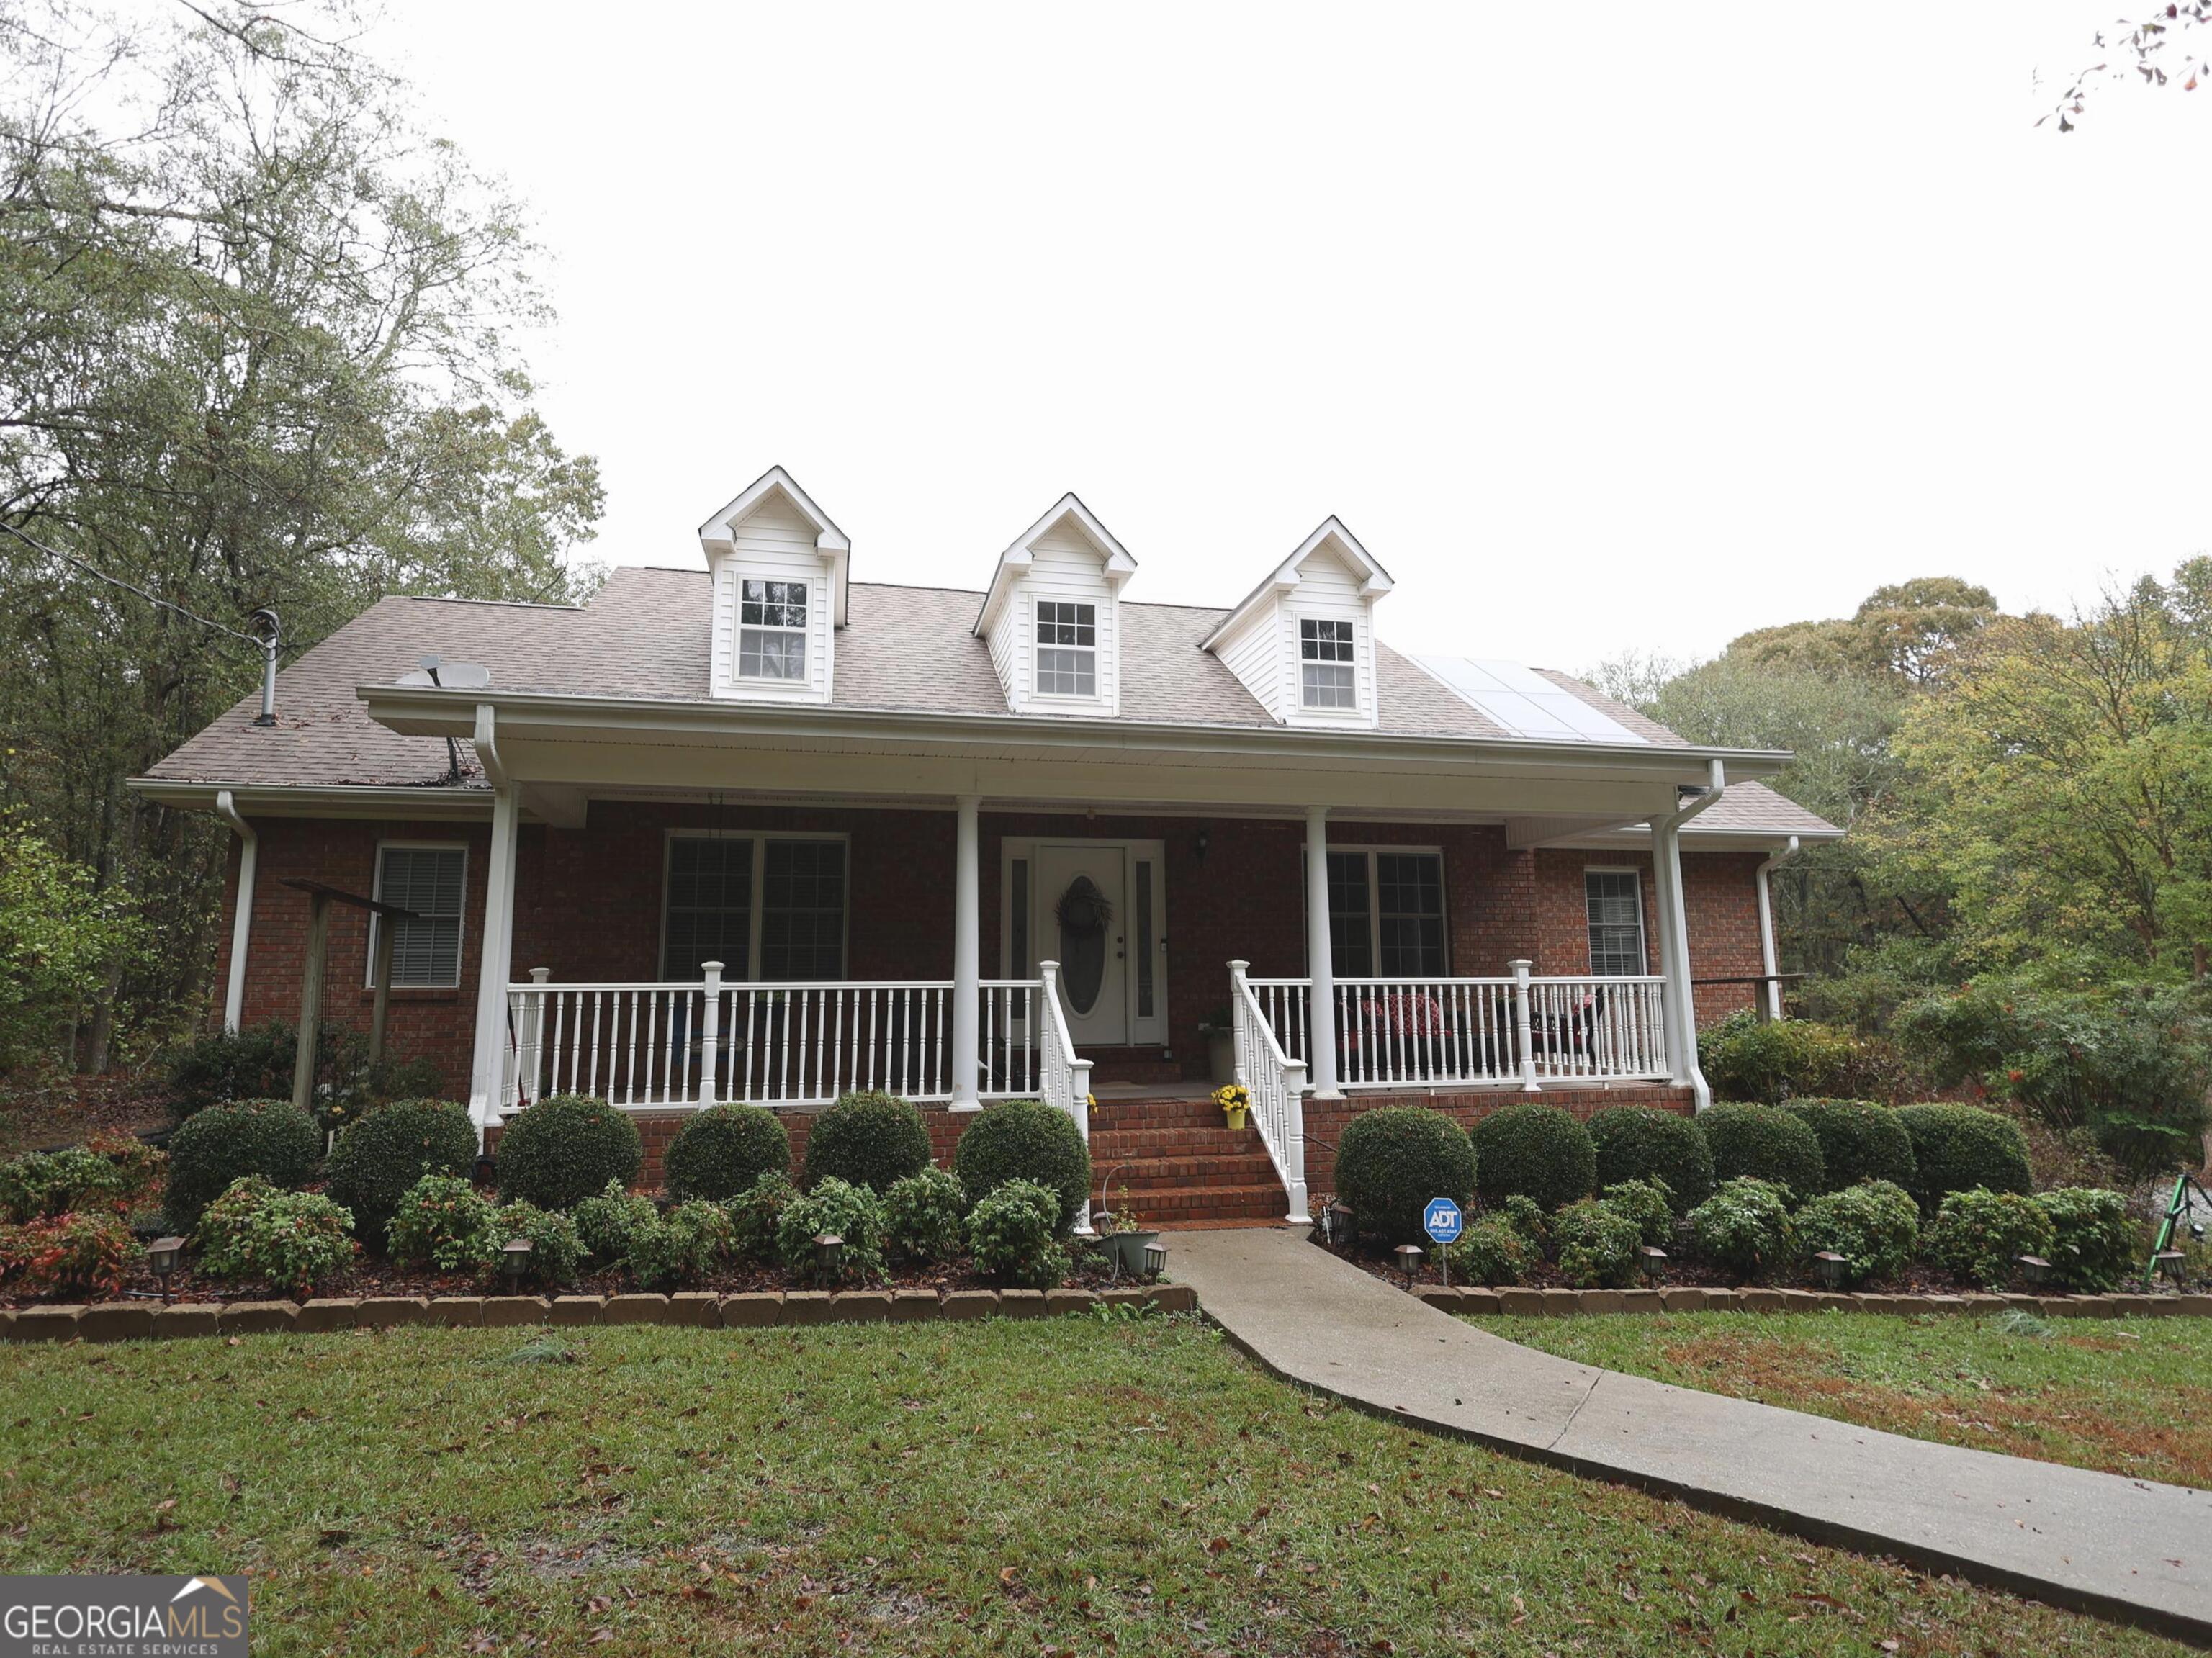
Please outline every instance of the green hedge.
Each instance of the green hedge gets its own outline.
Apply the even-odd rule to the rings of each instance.
[[[694,1114],[685,1120],[664,1154],[666,1194],[673,1203],[696,1199],[722,1202],[750,1188],[764,1174],[789,1172],[789,1139],[784,1125],[772,1110],[750,1104],[725,1103]]]
[[[1066,1114],[1036,1100],[1004,1101],[984,1108],[967,1127],[955,1148],[954,1171],[972,1203],[977,1202],[1000,1186],[1017,1179],[1030,1180],[1054,1193],[1061,1203],[1057,1230],[1064,1236],[1088,1210],[1091,1173],[1088,1151],[1080,1131]]]
[[[1911,1139],[1893,1109],[1869,1101],[1841,1099],[1796,1099],[1781,1108],[1806,1124],[1820,1143],[1826,1191],[1840,1192],[1868,1181],[1886,1181],[1911,1192],[1917,1173]]]
[[[1352,1207],[1357,1230],[1389,1243],[1425,1242],[1422,1223],[1424,1207],[1434,1198],[1449,1198],[1464,1208],[1472,1203],[1478,1162],[1467,1132],[1444,1114],[1422,1108],[1405,1107],[1370,1110],[1353,1117],[1345,1130],[1338,1155],[1335,1177],[1337,1195]]]
[[[497,1145],[495,1163],[499,1191],[503,1200],[522,1200],[544,1209],[567,1209],[604,1189],[611,1179],[626,1187],[636,1179],[644,1161],[641,1138],[632,1118],[599,1098],[580,1096],[552,1096],[541,1100],[507,1121]]]
[[[1591,1194],[1596,1181],[1595,1152],[1589,1133],[1565,1110],[1531,1102],[1511,1105],[1478,1121],[1470,1133],[1476,1157],[1477,1189],[1485,1207],[1498,1208],[1512,1194],[1525,1194],[1548,1212]]]
[[[1773,1107],[1735,1103],[1711,1106],[1698,1120],[1711,1151],[1716,1182],[1748,1177],[1785,1187],[1790,1202],[1802,1202],[1826,1188],[1821,1145],[1811,1128],[1796,1116]]]
[[[2055,1242],[2055,1230],[2049,1216],[2032,1198],[2015,1193],[1975,1188],[1952,1192],[1944,1198],[1936,1218],[1923,1234],[1923,1251],[1936,1264],[1990,1289],[2001,1289],[2018,1274],[2017,1257],[2027,1254],[2049,1261]]]
[[[1586,1199],[1567,1206],[1554,1216],[1552,1227],[1559,1269],[1571,1288],[1626,1288],[1638,1281],[1640,1274],[1643,1237],[1637,1220],[1607,1201]]]
[[[194,1114],[178,1127],[172,1137],[165,1208],[168,1224],[179,1232],[191,1231],[204,1209],[240,1177],[258,1175],[279,1189],[299,1189],[313,1177],[325,1139],[312,1117],[286,1100],[263,1099],[211,1106]]]
[[[1995,1113],[1965,1105],[1938,1102],[1898,1107],[1895,1114],[1911,1140],[1916,1167],[1911,1189],[1924,1215],[1938,1212],[1948,1193],[1977,1189],[2027,1194],[2033,1187],[2026,1139],[2017,1124]]]
[[[2125,1198],[2120,1193],[2100,1188],[2056,1188],[2036,1195],[2034,1200],[2053,1224],[2053,1238],[2050,1255],[2052,1283],[2070,1292],[2102,1293],[2112,1290],[2130,1272],[2142,1269],[2149,1250],[2143,1226],[2129,1214]]]
[[[1686,1218],[1687,1233],[1695,1254],[1741,1279],[1770,1271],[1789,1261],[1796,1248],[1796,1233],[1783,1193],[1770,1182],[1747,1176],[1727,1180]]]
[[[1902,1271],[1911,1260],[1918,1242],[1918,1212],[1913,1199],[1901,1186],[1888,1181],[1872,1181],[1815,1198],[1795,1217],[1799,1244],[1807,1255],[1830,1250],[1844,1257],[1846,1284],[1854,1287],[1869,1278],[1887,1278]]]
[[[826,1179],[837,1179],[883,1194],[896,1181],[931,1166],[932,1151],[927,1126],[919,1109],[909,1102],[878,1091],[848,1093],[814,1118],[808,1137],[804,1184],[810,1188]]]
[[[403,1196],[426,1175],[468,1175],[478,1151],[477,1132],[464,1105],[440,1100],[398,1101],[374,1109],[338,1133],[325,1167],[326,1188],[331,1198],[352,1211],[356,1235],[374,1246],[380,1246]]]
[[[1595,1184],[1601,1188],[1634,1180],[1662,1179],[1672,1194],[1676,1212],[1683,1214],[1709,1196],[1715,1182],[1713,1157],[1705,1134],[1695,1118],[1653,1106],[1623,1105],[1605,1108],[1594,1114],[1587,1126],[1595,1154]]]

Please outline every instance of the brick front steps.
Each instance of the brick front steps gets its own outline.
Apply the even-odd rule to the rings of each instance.
[[[1466,1288],[1425,1285],[1414,1291],[1421,1301],[1444,1313],[1565,1316],[1605,1314],[1704,1311],[1804,1312],[1834,1310],[1895,1315],[1934,1314],[1978,1315],[2017,1309],[2045,1316],[2212,1316],[2212,1294],[2182,1295],[2118,1294],[2035,1297],[2023,1294],[1926,1295],[1823,1292],[1790,1289],[1682,1287],[1627,1291],[1541,1289],[1526,1287]]]
[[[964,1321],[993,1317],[1026,1318],[1089,1312],[1097,1305],[1148,1305],[1167,1312],[1196,1311],[1196,1294],[1187,1285],[1160,1284],[1098,1291],[1079,1289],[1040,1291],[879,1291],[769,1292],[723,1295],[699,1292],[544,1297],[398,1297],[220,1303],[111,1303],[8,1310],[0,1318],[0,1340],[28,1343],[387,1328],[401,1326],[585,1327],[641,1323],[711,1327],[756,1327],[849,1322]]]
[[[1126,1202],[1144,1224],[1160,1227],[1279,1224],[1287,1213],[1287,1199],[1255,1128],[1231,1132],[1218,1107],[1203,1096],[1186,1100],[1101,1101],[1091,1114],[1091,1146],[1094,1198],[1117,1211]]]

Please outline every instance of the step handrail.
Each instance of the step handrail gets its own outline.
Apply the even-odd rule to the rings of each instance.
[[[1286,1224],[1309,1224],[1303,1102],[1308,1083],[1307,1065],[1287,1056],[1247,979],[1249,961],[1231,961],[1237,1079],[1247,1092],[1252,1117],[1289,1199]]]

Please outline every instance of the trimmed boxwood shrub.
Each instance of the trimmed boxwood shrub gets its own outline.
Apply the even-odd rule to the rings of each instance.
[[[407,1100],[380,1106],[339,1132],[325,1168],[326,1189],[332,1199],[352,1211],[358,1236],[374,1245],[380,1244],[403,1196],[425,1175],[466,1175],[471,1170],[477,1151],[477,1132],[464,1105],[439,1100]]]
[[[1715,1180],[1720,1183],[1747,1176],[1784,1187],[1790,1202],[1802,1202],[1826,1188],[1820,1142],[1808,1125],[1785,1111],[1772,1107],[1730,1103],[1714,1105],[1698,1118],[1711,1151]]]
[[[574,1221],[581,1247],[597,1261],[605,1266],[627,1259],[632,1237],[638,1228],[658,1218],[658,1210],[650,1199],[628,1191],[619,1179],[611,1179],[604,1188],[574,1206]]]
[[[829,1176],[785,1206],[778,1221],[778,1252],[784,1265],[802,1283],[825,1288],[848,1280],[880,1278],[885,1272],[882,1250],[885,1221],[881,1200],[871,1188]],[[814,1238],[827,1232],[842,1239],[842,1248],[835,1267],[823,1270]]]
[[[295,1189],[304,1186],[313,1175],[322,1149],[323,1135],[312,1117],[286,1100],[264,1099],[212,1106],[194,1114],[176,1129],[169,1144],[170,1160],[164,1205],[167,1223],[179,1233],[190,1232],[208,1205],[242,1176],[258,1175],[277,1188]]]
[[[1924,1249],[1929,1260],[1963,1278],[1992,1289],[2002,1286],[2016,1272],[2015,1258],[2023,1254],[2050,1260],[2055,1242],[2051,1219],[2033,1199],[2018,1193],[1976,1188],[1953,1192],[1944,1198],[1940,1212],[1923,1236]]]
[[[1601,1189],[1628,1181],[1656,1178],[1663,1181],[1672,1193],[1676,1213],[1685,1213],[1711,1194],[1715,1178],[1712,1154],[1696,1118],[1651,1106],[1623,1105],[1605,1108],[1593,1114],[1586,1127],[1595,1151],[1595,1184]]]
[[[1894,1114],[1911,1140],[1916,1168],[1911,1189],[1924,1215],[1938,1212],[1948,1193],[1975,1189],[2027,1194],[2033,1186],[2025,1136],[2017,1124],[1999,1114],[1966,1105],[1936,1102],[1901,1106]]]
[[[1080,1130],[1066,1114],[1036,1100],[1006,1101],[987,1107],[968,1126],[955,1148],[954,1171],[971,1201],[976,1201],[1011,1180],[1030,1180],[1056,1194],[1061,1205],[1056,1230],[1066,1235],[1086,1212],[1090,1199],[1091,1162]]]
[[[1739,1278],[1747,1278],[1781,1265],[1790,1257],[1796,1240],[1789,1210],[1780,1190],[1770,1182],[1747,1176],[1727,1180],[1687,1217],[1687,1228],[1693,1250],[1705,1260]]]
[[[1344,1131],[1336,1163],[1336,1192],[1352,1208],[1358,1231],[1392,1244],[1424,1241],[1422,1214],[1428,1201],[1443,1196],[1465,1207],[1472,1202],[1478,1163],[1468,1134],[1451,1117],[1422,1107],[1401,1107],[1369,1110],[1353,1117]]]
[[[1479,1120],[1470,1133],[1476,1159],[1476,1188],[1486,1207],[1498,1207],[1512,1193],[1526,1194],[1548,1212],[1592,1193],[1596,1180],[1595,1153],[1589,1133],[1564,1109],[1535,1103],[1517,1103]]]
[[[884,1195],[887,1241],[891,1254],[902,1260],[925,1263],[940,1261],[955,1253],[963,1240],[966,1197],[957,1177],[943,1169],[930,1168],[896,1181]]]
[[[2094,1187],[2056,1188],[2036,1195],[2034,1200],[2052,1224],[2054,1236],[2050,1254],[2052,1283],[2070,1292],[2102,1293],[2113,1289],[2130,1271],[2140,1267],[2148,1250],[2138,1224],[2129,1215],[2125,1199],[2119,1192]]]
[[[506,1122],[497,1145],[495,1166],[501,1199],[526,1201],[545,1209],[567,1209],[605,1188],[610,1179],[626,1186],[636,1179],[644,1161],[640,1131],[629,1116],[595,1096],[552,1096],[543,1099]]]
[[[1887,1278],[1903,1270],[1911,1260],[1918,1242],[1918,1212],[1911,1195],[1895,1182],[1877,1180],[1822,1195],[1806,1204],[1795,1218],[1801,1251],[1808,1255],[1831,1250],[1844,1257],[1845,1281],[1853,1287],[1870,1278]]]
[[[1542,1256],[1533,1242],[1502,1217],[1486,1216],[1474,1218],[1445,1252],[1449,1270],[1456,1283],[1486,1285],[1514,1284]]]
[[[919,1109],[909,1102],[878,1091],[848,1093],[815,1117],[808,1138],[804,1184],[810,1188],[826,1179],[836,1179],[882,1193],[897,1181],[930,1166],[932,1152],[927,1127]]]
[[[1018,1286],[1041,1289],[1057,1285],[1069,1268],[1068,1254],[1055,1238],[1057,1194],[1036,1182],[1018,1179],[999,1185],[975,1203],[969,1216],[968,1232],[972,1256],[977,1269]]]
[[[1551,1228],[1558,1248],[1557,1265],[1571,1288],[1626,1288],[1638,1277],[1643,1236],[1637,1221],[1607,1202],[1587,1198],[1564,1207],[1553,1218]]]
[[[722,1202],[750,1188],[764,1174],[789,1172],[789,1140],[785,1127],[773,1111],[756,1105],[725,1102],[687,1117],[663,1156],[666,1191],[671,1200],[679,1202],[694,1198]]]
[[[1800,1099],[1789,1102],[1781,1108],[1806,1124],[1820,1145],[1826,1191],[1842,1192],[1869,1181],[1887,1181],[1911,1192],[1917,1172],[1911,1139],[1893,1109],[1870,1101],[1840,1099]]]

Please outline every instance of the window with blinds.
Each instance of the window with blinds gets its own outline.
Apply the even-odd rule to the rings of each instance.
[[[466,880],[466,847],[460,846],[416,846],[389,844],[380,847],[374,897],[415,913],[409,918],[374,917],[372,928],[389,925],[392,929],[392,985],[410,987],[455,987],[459,984],[462,916]],[[373,982],[376,944],[373,930],[369,961]]]
[[[1586,902],[1590,970],[1595,975],[1613,976],[1641,975],[1647,972],[1639,875],[1633,870],[1591,870],[1585,872]]]

